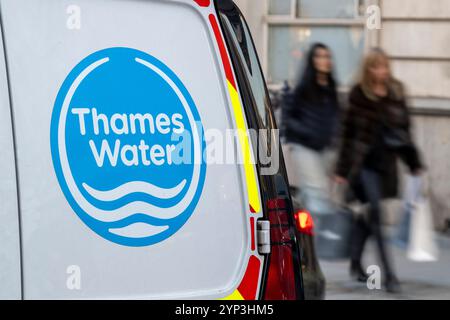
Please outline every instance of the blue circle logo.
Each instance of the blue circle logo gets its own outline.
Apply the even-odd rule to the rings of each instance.
[[[58,180],[64,194],[73,210],[88,227],[105,239],[126,246],[145,246],[159,243],[176,233],[191,216],[201,196],[207,168],[202,156],[205,146],[203,129],[198,111],[192,98],[180,79],[163,63],[151,55],[134,49],[118,47],[105,49],[91,54],[79,63],[68,75],[58,93],[52,114],[50,138],[53,163]]]

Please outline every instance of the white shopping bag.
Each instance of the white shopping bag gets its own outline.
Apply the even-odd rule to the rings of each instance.
[[[422,178],[417,176],[407,175],[403,196],[401,212],[402,216],[399,221],[396,233],[394,237],[394,243],[402,248],[407,247],[409,242],[409,235],[411,228],[411,216],[413,211],[415,207],[416,201],[420,197],[422,188]]]
[[[347,190],[348,186],[345,184],[339,184],[333,181],[331,181],[329,186],[330,201],[337,207],[344,207],[345,205],[345,194]]]
[[[414,176],[413,180],[410,180],[413,185],[411,189],[420,188],[421,192],[415,192],[418,190],[410,190],[411,194],[418,195],[413,202],[412,199],[408,199],[412,205],[411,206],[411,221],[409,237],[409,243],[407,255],[410,260],[424,262],[438,260],[438,248],[434,236],[434,230],[432,213],[428,195],[428,185],[426,178],[421,178],[424,179],[422,183],[418,183],[415,179],[420,179]]]

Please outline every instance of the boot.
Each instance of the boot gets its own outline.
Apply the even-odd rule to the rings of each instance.
[[[350,267],[350,274],[353,279],[359,282],[367,282],[368,278],[368,276],[361,265],[362,264],[358,261],[352,261]]]
[[[386,290],[389,294],[390,293],[396,294],[401,293],[401,288],[400,283],[396,276],[392,274],[388,274],[386,278],[385,285]]]

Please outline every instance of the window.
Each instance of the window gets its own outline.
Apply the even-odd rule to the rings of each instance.
[[[365,0],[268,0],[269,4],[269,15],[286,15],[301,18],[356,18],[364,15],[365,4]]]
[[[268,106],[269,106],[265,83],[259,64],[257,54],[253,44],[251,36],[246,24],[241,15],[232,21],[227,15],[222,14],[221,17],[226,27],[231,31],[230,34],[240,57],[242,61],[246,61],[243,64],[243,68],[251,89],[257,110],[256,110],[264,127],[267,127],[267,115],[269,111]]]
[[[280,83],[287,79],[290,83],[297,82],[310,46],[313,42],[322,42],[329,46],[333,53],[335,75],[340,85],[348,87],[354,79],[356,70],[359,65],[359,61],[363,52],[364,44],[364,34],[362,28],[354,27],[341,27],[319,26],[310,27],[284,26],[274,26],[269,29],[269,40],[270,44],[269,49],[269,81],[272,83]]]
[[[300,0],[297,4],[297,9],[300,17],[305,18],[339,18],[341,19],[346,18],[348,19],[360,17],[363,13],[363,8],[362,1],[350,0]]]
[[[276,15],[289,15],[291,11],[292,5],[292,1],[290,0],[272,0],[270,1],[269,2],[269,14]]]
[[[303,68],[303,64],[311,44],[317,42],[321,42],[329,46],[333,53],[335,74],[341,88],[347,88],[353,83],[367,42],[364,15],[368,0],[269,0],[267,16],[267,46],[265,54],[268,79],[269,84],[280,84],[286,80],[292,85],[296,84]]]
[[[224,25],[225,36],[230,46],[230,51],[239,85],[248,123],[248,128],[258,130],[255,135],[250,134],[255,152],[262,174],[274,175],[279,169],[278,162],[279,149],[277,141],[279,141],[278,136],[274,130],[276,126],[272,111],[270,107],[270,100],[261,68],[259,64],[258,58],[249,29],[243,17],[239,14],[231,12],[229,14],[221,13],[221,20]],[[262,129],[270,129],[267,131],[258,131]],[[271,155],[275,155],[274,159]]]

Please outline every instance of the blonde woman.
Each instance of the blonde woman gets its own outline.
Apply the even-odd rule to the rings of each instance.
[[[409,116],[405,100],[405,94],[402,84],[392,76],[388,57],[381,49],[375,48],[368,53],[363,62],[360,81],[354,86],[349,96],[349,107],[343,125],[343,133],[336,171],[336,182],[341,183],[349,183],[350,189],[358,200],[369,205],[368,219],[355,221],[352,236],[351,275],[359,281],[367,281],[367,276],[361,263],[361,259],[365,243],[369,235],[373,235],[375,239],[384,271],[382,275],[388,292],[397,292],[401,289],[390,262],[381,228],[382,214],[380,200],[397,196],[397,172],[396,161],[397,155],[406,163],[413,174],[421,173],[422,165],[417,150],[411,138]]]

